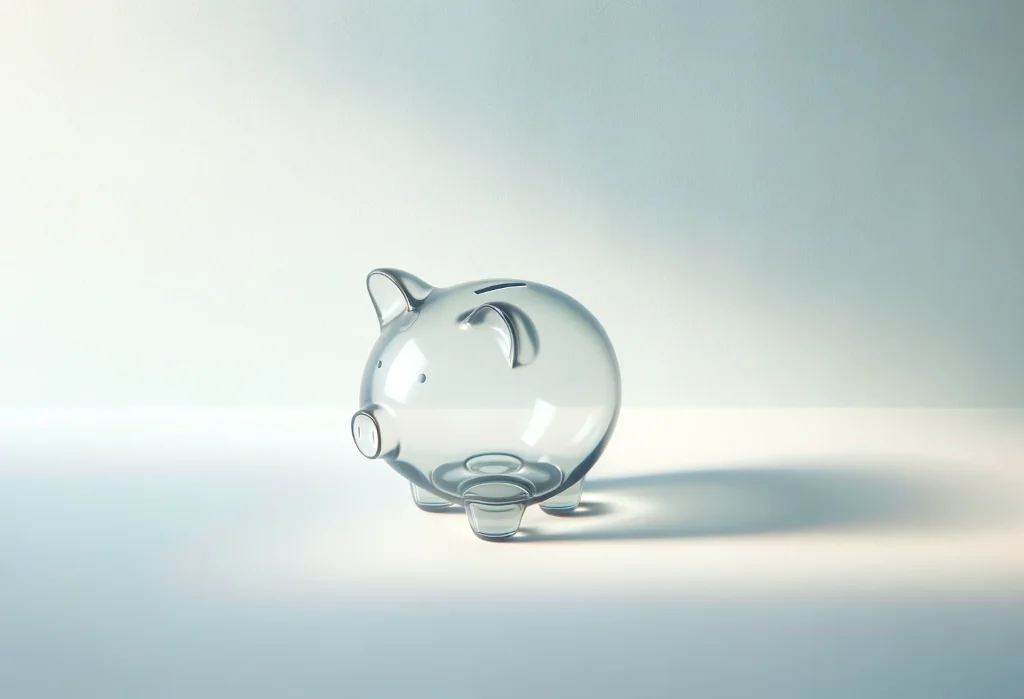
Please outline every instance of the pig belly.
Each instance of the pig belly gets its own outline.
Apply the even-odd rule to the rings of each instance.
[[[589,407],[560,407],[540,402],[525,408],[438,409],[405,412],[402,416],[402,443],[400,459],[416,467],[440,493],[459,500],[469,497],[478,501],[503,501],[507,498],[538,500],[556,491],[599,443],[607,427],[598,417],[599,411]],[[496,487],[503,483],[511,486],[507,488]]]
[[[482,454],[462,462],[447,463],[434,469],[430,476],[431,483],[440,491],[460,499],[466,498],[471,493],[474,500],[500,502],[507,500],[536,499],[556,490],[563,481],[563,473],[557,466],[543,462],[525,462],[509,454]]]

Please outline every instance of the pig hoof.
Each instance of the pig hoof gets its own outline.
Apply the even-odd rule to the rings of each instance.
[[[449,507],[452,503],[414,484],[411,484],[411,489],[414,502],[420,509],[429,512],[434,512],[441,511]]]
[[[525,510],[525,505],[521,503],[496,504],[472,502],[467,502],[466,507],[469,523],[474,533],[481,539],[491,541],[508,539],[514,536],[518,529]]]
[[[584,480],[581,478],[578,482],[556,495],[542,502],[540,506],[543,511],[550,514],[561,514],[572,512],[580,503]]]

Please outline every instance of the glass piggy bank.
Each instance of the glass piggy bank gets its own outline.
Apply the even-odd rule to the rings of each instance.
[[[454,504],[463,505],[474,534],[489,541],[514,537],[526,507],[534,503],[553,514],[571,511],[580,503],[584,477],[600,456],[614,431],[621,400],[620,370],[610,339],[595,317],[574,298],[549,286],[528,281],[493,279],[437,288],[402,270],[379,268],[367,275],[367,287],[381,330],[365,366],[360,389],[360,407],[351,419],[351,432],[357,448],[366,458],[383,460],[410,482],[413,501],[424,511],[440,511]]]

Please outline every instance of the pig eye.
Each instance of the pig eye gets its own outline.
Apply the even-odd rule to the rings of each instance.
[[[426,377],[425,374],[420,373],[417,378],[420,383],[424,383],[426,381]]]
[[[377,368],[381,368],[382,366],[382,361],[379,360],[377,363]]]

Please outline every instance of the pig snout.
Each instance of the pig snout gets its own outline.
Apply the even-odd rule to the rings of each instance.
[[[353,439],[358,449],[363,456],[370,459],[377,459],[382,454],[382,436],[379,422],[373,409],[364,409],[355,413],[351,422],[351,430]]]
[[[364,457],[371,459],[396,457],[399,450],[399,426],[390,410],[380,405],[371,404],[357,411],[353,416],[351,422],[351,434],[357,448]]]

